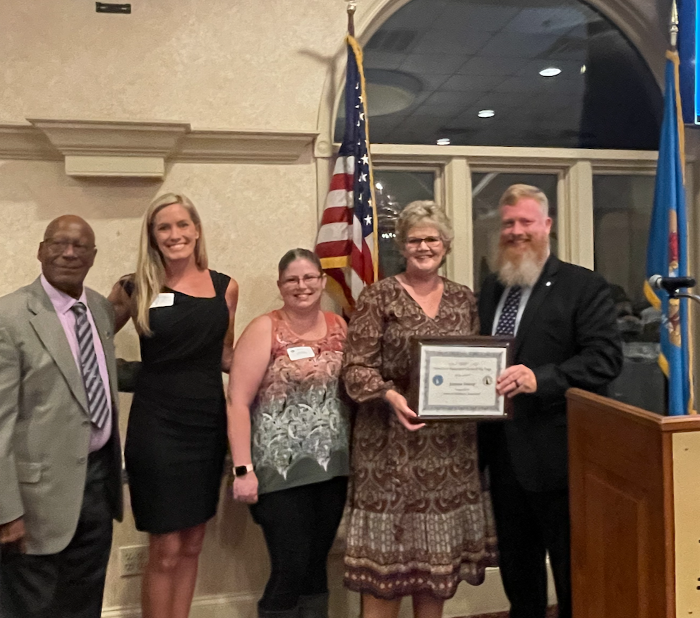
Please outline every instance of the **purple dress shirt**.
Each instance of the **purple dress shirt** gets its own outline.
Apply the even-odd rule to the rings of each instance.
[[[87,316],[92,332],[94,347],[97,358],[99,371],[106,393],[110,413],[102,428],[98,429],[93,423],[91,427],[92,431],[90,439],[89,452],[93,452],[98,450],[107,443],[112,431],[112,405],[108,371],[103,346],[87,302],[85,289],[79,299],[75,299],[52,286],[42,274],[40,278],[41,283],[49,298],[54,308],[64,330],[73,356],[80,374],[81,370],[78,340],[75,331],[75,315],[71,308],[77,302],[83,303],[87,308]]]

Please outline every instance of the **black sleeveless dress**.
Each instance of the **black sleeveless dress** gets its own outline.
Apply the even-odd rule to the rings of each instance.
[[[166,289],[174,294],[174,305],[150,309],[149,318],[153,336],[140,338],[142,365],[137,381],[129,417],[125,448],[125,459],[136,529],[156,534],[168,533],[204,523],[216,513],[227,441],[225,400],[221,367],[222,351],[229,320],[225,294],[230,277],[209,270],[216,293],[214,298],[201,298]]]

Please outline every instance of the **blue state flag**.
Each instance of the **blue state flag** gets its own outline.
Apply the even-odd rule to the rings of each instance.
[[[647,279],[653,275],[679,277],[688,275],[688,250],[686,205],[684,179],[684,140],[678,81],[679,60],[676,52],[668,52],[665,79],[664,113],[660,140],[653,209],[651,219],[647,253],[646,275]],[[649,283],[645,281],[645,295],[651,304],[662,311],[659,364],[668,380],[668,415],[695,414],[692,381],[692,344],[690,333],[690,309],[687,299],[671,299],[666,291],[652,289]]]

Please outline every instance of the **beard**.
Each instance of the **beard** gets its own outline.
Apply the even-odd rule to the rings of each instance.
[[[498,264],[498,279],[506,287],[517,285],[524,287],[532,287],[536,282],[549,255],[549,238],[545,236],[540,238],[533,238],[523,252],[503,242],[499,243]]]

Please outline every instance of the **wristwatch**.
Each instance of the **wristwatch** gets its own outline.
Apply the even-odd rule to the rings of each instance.
[[[251,472],[255,469],[252,463],[247,464],[239,466],[234,466],[233,469],[234,477],[240,477],[245,475],[249,472]]]

